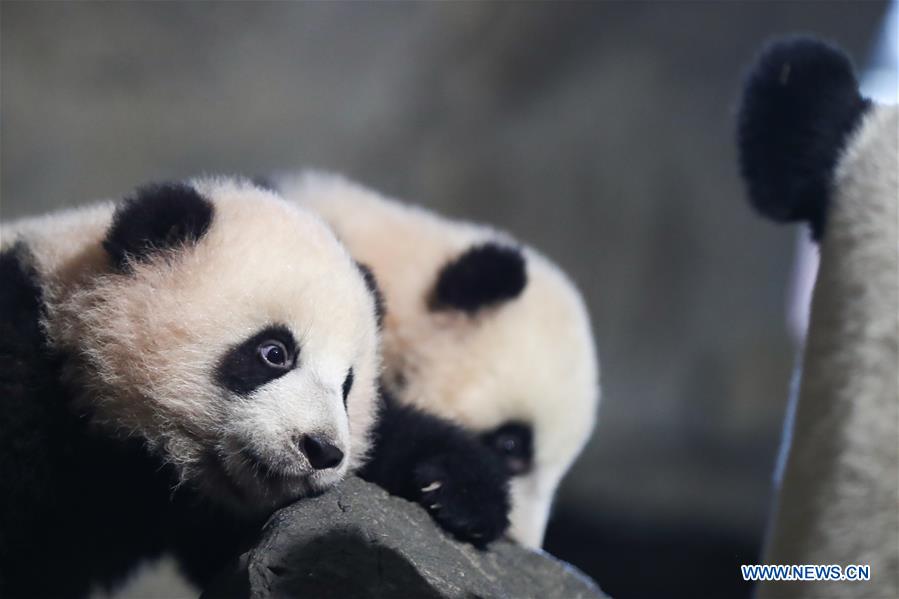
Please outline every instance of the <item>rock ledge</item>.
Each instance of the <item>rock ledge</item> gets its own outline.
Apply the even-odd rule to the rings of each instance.
[[[575,598],[601,599],[606,597],[590,579],[573,567],[544,553],[528,550],[506,541],[496,541],[486,552],[456,541],[439,529],[419,506],[388,494],[380,488],[353,477],[326,494],[302,500],[275,513],[267,523],[260,542],[203,594],[203,598],[344,597],[377,598],[398,597],[449,598],[494,597]]]

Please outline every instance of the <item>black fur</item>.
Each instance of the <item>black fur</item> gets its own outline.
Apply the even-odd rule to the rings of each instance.
[[[364,478],[381,486],[391,493],[421,504],[442,527],[459,539],[483,546],[500,536],[508,526],[509,501],[508,474],[501,460],[475,437],[457,425],[409,406],[402,405],[390,396],[383,394],[383,408],[375,432],[375,448],[371,459],[359,474]],[[439,488],[422,491],[438,482]]]
[[[384,297],[381,291],[374,274],[370,267],[357,261],[356,264],[361,273],[369,290],[374,298],[377,323],[379,327],[382,325],[385,313],[385,302]]]
[[[273,325],[265,328],[229,350],[222,358],[216,370],[216,379],[219,384],[239,395],[247,395],[259,387],[288,373],[298,363],[299,347],[291,331],[284,325]],[[277,340],[285,346],[293,364],[291,368],[273,368],[265,363],[260,356],[259,348],[262,343],[270,340]]]
[[[524,257],[519,249],[490,242],[470,248],[458,257],[444,266],[438,275],[436,283],[428,300],[431,310],[456,309],[472,314],[485,307],[513,299],[521,294],[527,283],[526,265]]]
[[[870,103],[860,95],[850,59],[839,50],[818,40],[798,37],[775,42],[762,52],[746,81],[738,122],[739,160],[742,174],[747,182],[751,203],[764,215],[776,221],[809,221],[814,239],[819,240],[824,230],[834,169],[849,136],[857,126]]]
[[[165,549],[172,549],[181,559],[181,565],[195,582],[202,584],[229,559],[246,547],[255,536],[262,522],[241,521],[202,500],[184,485],[173,495],[174,475],[137,441],[120,441],[99,433],[89,425],[89,414],[76,414],[69,405],[73,390],[61,383],[61,369],[66,358],[51,351],[40,328],[43,294],[36,274],[29,266],[27,250],[22,246],[0,253],[0,391],[0,593],[0,597],[82,597],[95,583],[110,587],[123,580],[141,560],[157,556]]]
[[[342,385],[342,393],[343,401],[346,408],[347,405],[347,401],[349,393],[352,388],[354,380],[354,373],[353,368],[349,368],[348,372]]]
[[[3,357],[24,356],[20,351],[28,350],[28,354],[40,347],[41,331],[39,321],[41,315],[42,293],[36,273],[31,266],[32,258],[28,249],[23,243],[19,242],[11,248],[0,253],[0,279],[3,283],[0,295],[0,330],[3,334],[0,338],[0,347],[4,350]],[[2,374],[9,373],[14,364],[4,362]]]
[[[103,243],[115,266],[121,270],[127,270],[128,260],[145,261],[160,251],[177,247],[200,239],[208,229],[213,219],[214,209],[212,203],[201,195],[191,186],[180,183],[151,184],[141,188],[132,196],[124,200],[116,209],[111,226]]]

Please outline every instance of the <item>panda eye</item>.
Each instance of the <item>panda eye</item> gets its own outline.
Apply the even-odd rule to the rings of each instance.
[[[524,474],[532,468],[533,452],[532,430],[529,425],[518,422],[509,422],[481,436],[482,442],[503,460],[507,468],[512,475]]]
[[[275,340],[269,340],[261,343],[258,350],[261,360],[268,366],[280,369],[287,369],[291,367],[293,361],[285,345],[279,341]]]
[[[219,360],[214,375],[216,382],[236,395],[247,396],[260,387],[278,378],[286,375],[299,364],[300,345],[288,327],[281,324],[274,324],[265,327],[227,350]]]

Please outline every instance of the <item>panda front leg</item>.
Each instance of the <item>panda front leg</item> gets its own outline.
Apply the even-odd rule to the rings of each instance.
[[[391,493],[422,505],[439,525],[458,539],[483,547],[504,533],[509,523],[509,476],[502,462],[472,434],[453,423],[410,406],[403,405],[384,393],[380,418],[374,432],[374,448],[371,458],[359,473],[361,477],[380,486]]]

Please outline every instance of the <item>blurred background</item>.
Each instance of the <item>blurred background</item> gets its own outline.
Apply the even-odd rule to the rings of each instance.
[[[339,171],[388,194],[458,217],[495,224],[543,251],[568,271],[587,297],[600,350],[603,396],[597,433],[561,488],[547,537],[546,550],[581,567],[614,597],[747,597],[738,564],[757,561],[769,505],[772,473],[793,365],[795,343],[785,323],[797,232],[761,221],[747,208],[735,163],[733,124],[743,71],[765,40],[787,33],[808,32],[840,44],[863,68],[871,58],[889,5],[881,2],[679,2],[375,4],[235,3],[1,3],[0,12],[0,216],[4,220],[125,194],[138,183],[208,173],[260,173],[311,166]],[[170,596],[185,593],[166,565],[164,573],[126,588],[127,596]]]

